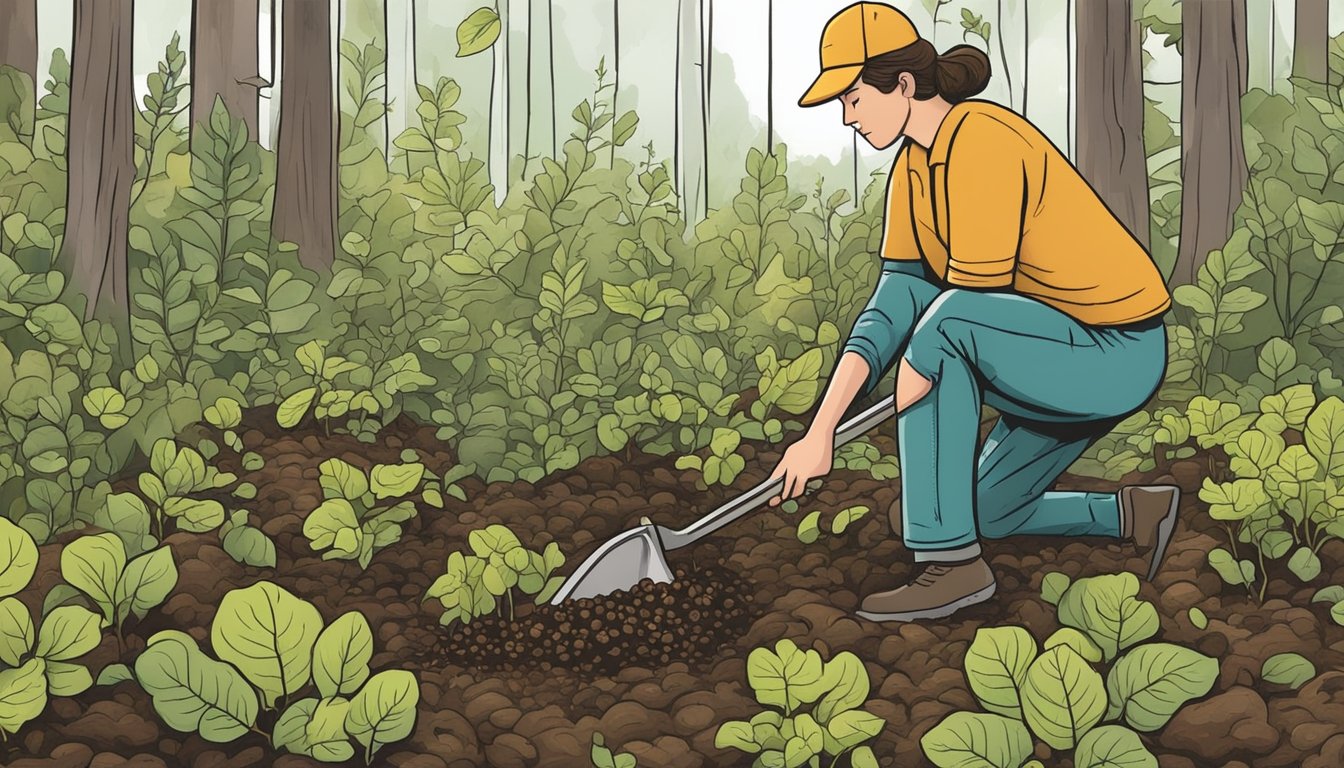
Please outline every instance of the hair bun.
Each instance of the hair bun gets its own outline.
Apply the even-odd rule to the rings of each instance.
[[[991,71],[990,60],[984,52],[974,46],[962,44],[952,47],[937,57],[934,75],[938,93],[949,102],[955,103],[971,97],[983,91],[989,82]]]

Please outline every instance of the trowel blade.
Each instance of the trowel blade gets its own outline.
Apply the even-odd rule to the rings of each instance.
[[[619,590],[631,589],[644,579],[648,578],[660,583],[669,583],[674,578],[666,560],[658,525],[645,524],[621,533],[609,540],[590,555],[565,582],[552,598],[549,604],[557,605],[569,599],[591,598]]]

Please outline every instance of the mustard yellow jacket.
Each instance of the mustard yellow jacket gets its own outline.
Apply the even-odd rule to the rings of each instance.
[[[1149,318],[1168,310],[1172,301],[1161,274],[1146,250],[1112,213],[1068,159],[1029,121],[1006,107],[979,99],[956,103],[939,128],[928,150],[908,139],[894,163],[889,182],[881,257],[909,262],[923,259],[948,286],[979,288],[1010,287],[1092,325],[1120,325]]]

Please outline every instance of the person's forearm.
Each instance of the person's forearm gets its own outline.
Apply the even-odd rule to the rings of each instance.
[[[868,377],[870,372],[869,364],[860,354],[850,351],[842,354],[825,393],[821,405],[808,430],[809,435],[825,435],[833,438],[841,419]]]

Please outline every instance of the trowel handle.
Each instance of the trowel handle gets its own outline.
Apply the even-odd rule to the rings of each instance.
[[[696,541],[731,523],[763,504],[782,490],[783,477],[765,481],[743,494],[731,500],[682,530],[665,532],[662,537],[664,549],[675,549]],[[886,420],[896,413],[894,396],[872,406],[839,426],[835,434],[834,447],[838,448],[869,431],[873,427]]]

